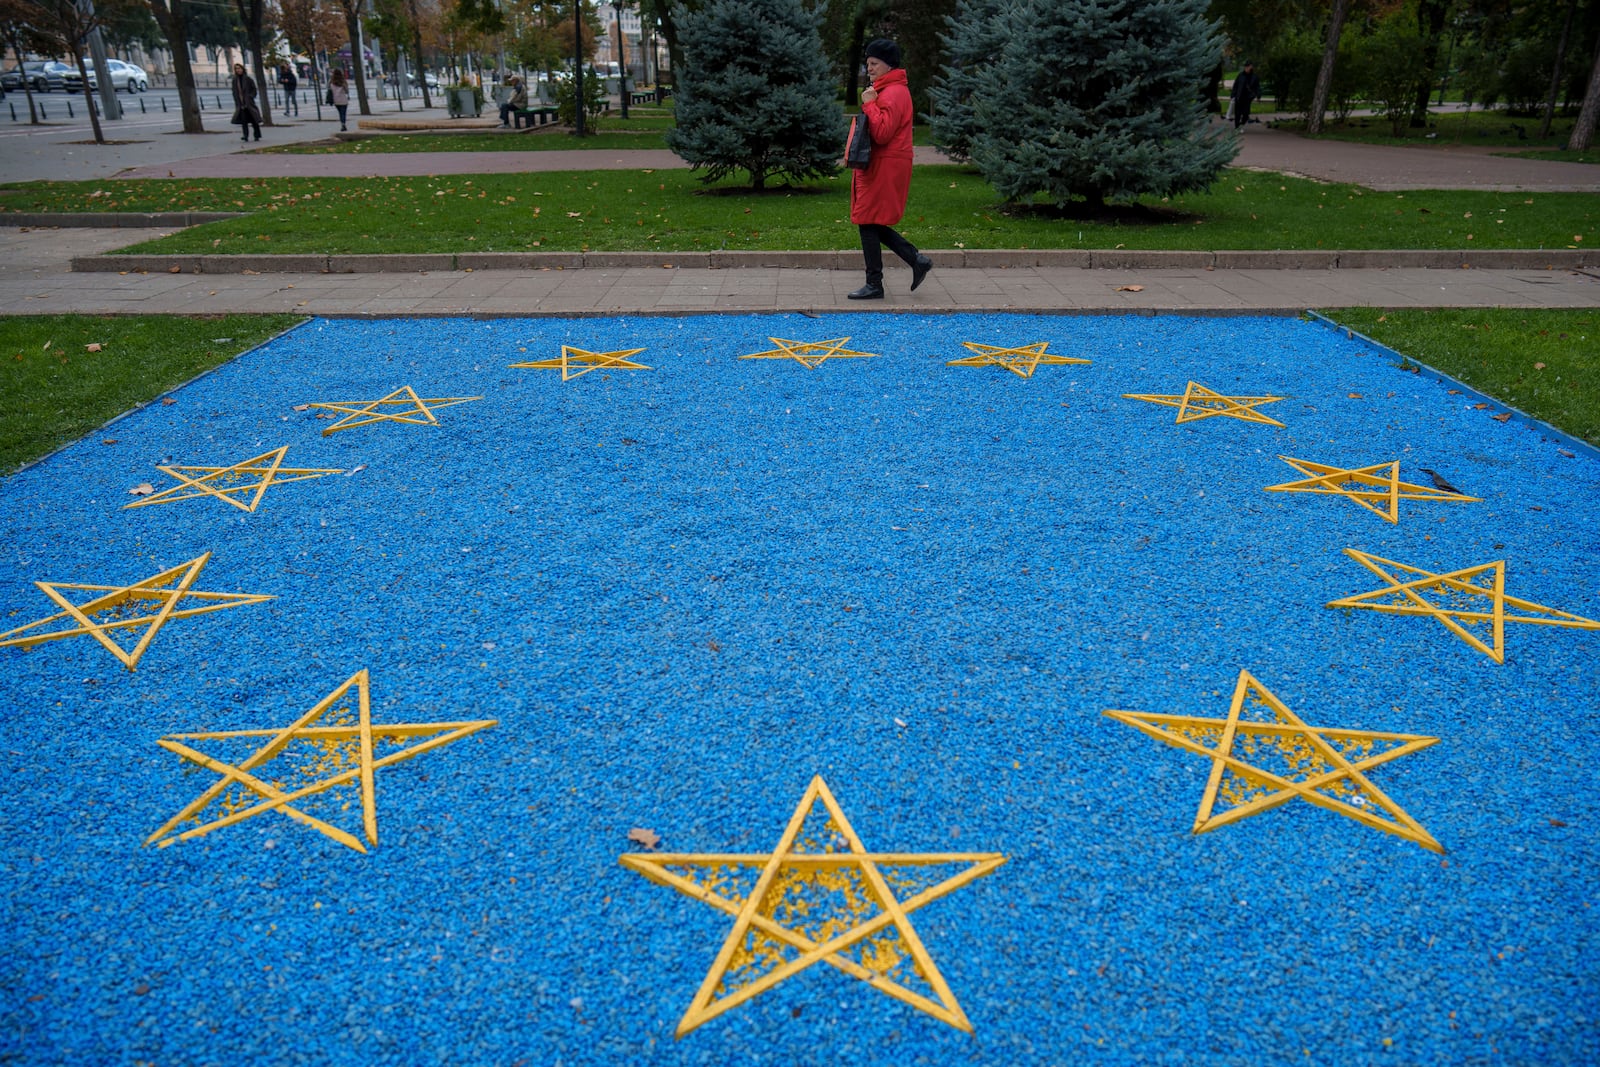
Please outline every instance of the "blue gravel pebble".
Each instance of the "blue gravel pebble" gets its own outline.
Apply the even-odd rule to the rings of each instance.
[[[870,315],[310,322],[118,424],[7,480],[0,501],[0,616],[16,627],[54,610],[33,581],[126,584],[211,551],[197,589],[273,594],[268,603],[168,623],[132,674],[86,637],[0,652],[1,1061],[34,1063],[616,1063],[1587,1064],[1600,1061],[1596,936],[1598,632],[1508,625],[1506,663],[1497,665],[1431,620],[1322,607],[1379,585],[1343,548],[1442,571],[1505,559],[1510,594],[1600,619],[1600,462],[1408,373],[1359,340],[1295,319]],[[671,852],[769,852],[811,777],[822,774],[870,850],[1005,852],[1008,865],[911,917],[977,1032],[967,1036],[827,967],[813,967],[687,1036],[672,1035],[730,927],[724,915],[620,868],[630,828],[652,828]],[[169,733],[282,728],[362,667],[370,670],[376,723],[497,718],[498,726],[377,773],[378,844],[365,856],[276,813],[161,850],[142,842],[216,779],[155,745]],[[1189,833],[1211,764],[1101,716],[1109,708],[1223,718],[1239,670],[1249,669],[1310,724],[1427,734],[1441,743],[1372,771],[1372,780],[1445,846],[1445,856],[1297,801],[1198,837]],[[206,501],[122,511],[137,483],[170,484],[155,464],[224,465],[288,443],[287,465],[360,471],[272,488],[254,515]],[[1278,455],[1356,467],[1399,459],[1406,479],[1431,466],[1482,504],[1405,503],[1394,526],[1343,500],[1262,492],[1297,475]],[[484,397],[438,411],[437,427],[384,423],[325,436],[313,402],[376,399],[406,384],[423,397]],[[1273,394],[1281,429],[1217,417],[1177,426],[1173,412],[1120,394],[1181,393],[1190,379],[1226,394]],[[968,341],[1011,346],[1041,341],[1090,365],[1041,367],[1028,381],[995,367],[946,367]],[[561,343],[599,352],[636,348],[651,371],[596,370],[570,381],[508,363],[558,356]],[[777,338],[843,338],[877,359],[740,362]],[[360,805],[330,816],[356,830]]]

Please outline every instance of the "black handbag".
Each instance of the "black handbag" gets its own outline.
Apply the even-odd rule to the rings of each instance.
[[[870,163],[871,142],[868,124],[863,116],[852,119],[845,159],[848,167],[856,169],[866,169]]]

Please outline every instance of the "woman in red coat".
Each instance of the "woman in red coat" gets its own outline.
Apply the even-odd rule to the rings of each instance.
[[[891,227],[904,216],[912,169],[912,131],[913,107],[898,45],[886,39],[873,40],[865,49],[866,66],[872,85],[862,93],[861,119],[868,127],[872,147],[868,167],[853,172],[850,219],[859,226],[866,270],[866,285],[848,294],[849,299],[880,299],[884,296],[881,246],[885,244],[912,268],[912,291],[922,283],[933,263]]]

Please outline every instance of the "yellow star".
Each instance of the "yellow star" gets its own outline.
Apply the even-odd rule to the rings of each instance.
[[[1500,663],[1504,663],[1504,625],[1511,623],[1600,630],[1599,622],[1505,594],[1505,561],[1501,560],[1441,574],[1349,549],[1344,552],[1390,584],[1383,588],[1329,602],[1327,608],[1356,608],[1407,615],[1432,616],[1474,648]],[[1507,607],[1520,610],[1522,614],[1508,613]]]
[[[229,467],[158,465],[158,469],[178,479],[181,483],[124,507],[135,508],[208,496],[247,512],[255,511],[269,486],[342,473],[340,469],[285,468],[282,464],[288,445],[239,462]],[[247,502],[239,497],[252,493]]]
[[[1373,784],[1363,772],[1437,743],[1434,737],[1308,726],[1247,671],[1241,671],[1226,720],[1107,709],[1103,714],[1172,745],[1213,759],[1211,772],[1192,831],[1198,835],[1298,798],[1441,853],[1445,849],[1400,807]],[[1275,765],[1277,771],[1261,766],[1266,761]],[[1225,810],[1215,812],[1220,799]]]
[[[1179,408],[1175,423],[1182,423],[1215,416],[1224,416],[1281,427],[1283,424],[1255,410],[1256,406],[1284,399],[1277,396],[1225,396],[1190,380],[1184,393],[1180,395],[1142,394],[1123,394],[1124,398],[1139,400]]]
[[[1402,481],[1399,477],[1399,461],[1359,468],[1340,468],[1279,455],[1280,459],[1310,477],[1265,488],[1270,492],[1311,493],[1342,495],[1391,523],[1398,523],[1400,499],[1455,502],[1481,502],[1478,498]]]
[[[200,557],[127,586],[34,582],[37,587],[64,611],[0,634],[0,646],[28,647],[48,641],[80,635],[91,636],[133,671],[158,631],[171,619],[182,618],[274,599],[269,595],[192,591],[191,587],[212,555],[208,551]],[[133,650],[127,651],[110,636],[112,630],[144,630]],[[63,593],[67,589],[101,594],[79,604],[71,603]],[[69,629],[45,629],[67,621],[76,622]],[[180,602],[199,601],[201,606],[179,608]],[[154,612],[140,612],[145,604],[156,606]]]
[[[876,354],[853,351],[842,347],[851,338],[843,337],[815,342],[801,342],[769,336],[770,341],[779,346],[777,349],[738,357],[743,360],[754,359],[775,359],[792,358],[812,370],[830,358],[876,358]]]
[[[1048,342],[1038,342],[1016,347],[1006,347],[992,346],[974,342],[962,342],[963,346],[976,355],[946,362],[946,366],[1000,366],[1024,378],[1031,378],[1038,365],[1088,364],[1092,361],[1086,359],[1047,354]]]
[[[328,815],[346,806],[344,791],[359,789],[364,835],[368,843],[377,844],[374,772],[497,724],[492,720],[373,725],[371,720],[368,672],[363,668],[286,728],[275,729],[175,734],[157,740],[160,746],[221,777],[144,842],[165,847],[275,810],[363,853],[367,849],[357,837],[304,810],[307,800]],[[186,743],[194,741],[232,742],[261,738],[267,742],[235,765],[207,756]],[[260,768],[282,757],[282,777],[269,779],[257,773]],[[196,824],[180,833],[173,833],[186,821]],[[353,688],[357,699],[347,700]],[[208,822],[201,819],[212,808]]]
[[[560,369],[563,381],[600,369],[652,369],[645,365],[630,361],[628,357],[644,352],[644,348],[597,353],[562,344],[560,358],[512,363],[509,367],[539,369]]]
[[[449,406],[479,400],[482,396],[451,398],[420,398],[408,384],[380,399],[371,401],[335,401],[312,403],[308,407],[348,413],[345,417],[322,431],[322,437],[340,431],[386,420],[415,425],[439,425],[433,411]]]
[[[734,917],[735,923],[676,1031],[679,1037],[820,961],[955,1027],[971,1033],[971,1025],[909,921],[908,914],[997,869],[1006,859],[999,853],[868,853],[820,776],[813,779],[771,854],[626,854],[621,865]]]

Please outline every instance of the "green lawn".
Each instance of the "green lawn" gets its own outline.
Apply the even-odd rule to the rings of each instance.
[[[1558,149],[1565,145],[1570,136],[1575,118],[1555,116],[1549,136],[1538,138],[1542,117],[1512,116],[1501,110],[1481,111],[1430,113],[1426,128],[1404,130],[1400,137],[1394,137],[1390,122],[1378,115],[1355,116],[1342,123],[1327,121],[1319,139],[1391,145],[1438,146],[1474,145]],[[1301,119],[1275,121],[1274,127],[1301,133],[1305,124]]]
[[[299,316],[274,315],[99,317],[75,315],[33,316],[0,316],[0,474],[6,473],[98,428],[106,421],[222,363],[299,321]],[[102,346],[98,352],[87,351],[92,343]]]
[[[1442,371],[1480,391],[1600,446],[1600,309],[1550,310],[1485,309],[1420,311],[1356,308],[1326,311],[1328,317],[1421,362]]]
[[[707,190],[690,171],[676,169],[423,177],[116,180],[32,183],[7,187],[4,211],[249,211],[246,217],[200,226],[136,245],[134,251],[178,253],[329,253],[591,250],[837,249],[854,247],[858,237],[848,222],[848,181],[839,177],[755,195],[730,182]],[[1082,221],[1040,208],[1005,208],[974,170],[953,166],[917,167],[903,231],[925,248],[1276,249],[1363,248],[1568,248],[1600,239],[1600,198],[1585,194],[1458,191],[1389,193],[1232,169],[1207,192],[1145,202],[1124,221]]]
[[[570,128],[546,125],[529,131],[501,131],[379,134],[352,139],[270,146],[255,150],[264,154],[366,154],[404,152],[446,152],[665,149],[661,131],[672,128],[674,120],[667,111],[636,109],[625,122],[617,115],[605,116],[595,127],[598,131],[580,139],[572,135]]]

